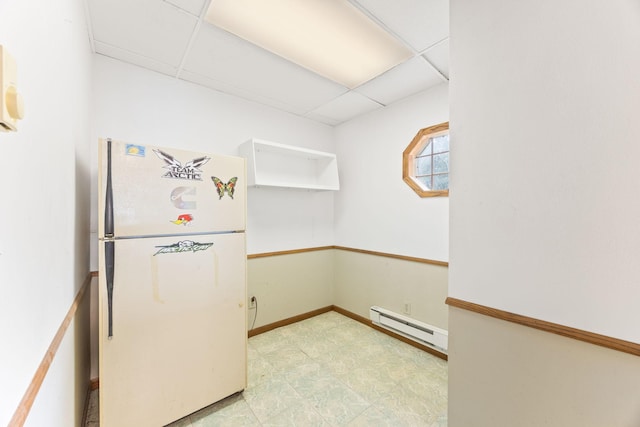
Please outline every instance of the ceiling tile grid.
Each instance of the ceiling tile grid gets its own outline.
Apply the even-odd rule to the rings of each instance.
[[[171,76],[175,76],[178,70],[178,66],[174,66],[134,53],[127,50],[98,41],[94,41],[94,45],[97,53],[125,62],[132,64],[154,71]]]
[[[196,25],[198,18],[171,4],[161,0],[87,0],[94,42],[99,42],[176,67],[178,67],[182,59]]]
[[[387,105],[448,80],[448,0],[349,0],[350,3],[404,44],[413,54],[411,58],[351,90],[344,86],[312,72],[204,21],[211,0],[86,0],[90,36],[95,52],[129,63],[305,117],[332,126]]]
[[[417,56],[401,64],[372,80],[357,88],[355,91],[372,99],[386,106],[398,100],[419,92],[446,81],[423,57]]]
[[[355,0],[351,3],[358,5],[399,37],[417,52],[421,52],[447,37],[449,32],[449,0]]]
[[[202,13],[206,3],[206,0],[164,0],[168,3],[172,4],[177,7],[185,11],[186,11],[195,16],[199,16]]]
[[[315,109],[310,113],[323,117],[327,117],[336,121],[342,122],[382,107],[382,105],[354,91],[350,91]]]
[[[435,45],[429,49],[424,53],[423,57],[448,79],[449,77],[449,40],[448,38]]]

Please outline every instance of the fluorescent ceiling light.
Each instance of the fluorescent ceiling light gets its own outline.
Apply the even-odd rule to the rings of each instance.
[[[412,52],[346,0],[212,0],[205,17],[206,21],[327,78],[350,88],[354,88],[368,81],[413,56]]]

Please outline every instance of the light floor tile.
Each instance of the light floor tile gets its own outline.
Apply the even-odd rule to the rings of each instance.
[[[370,406],[370,403],[348,387],[340,383],[335,383],[311,395],[309,398],[312,402],[314,407],[323,418],[334,425],[345,425],[354,419]]]
[[[250,338],[248,345],[248,385],[245,391],[225,399],[173,423],[170,427],[319,426],[342,426],[447,427],[447,363],[442,360],[333,311]],[[98,390],[90,395],[86,427],[99,427]]]
[[[262,424],[263,426],[274,427],[331,427],[331,425],[320,415],[318,413],[309,402],[304,401],[302,404],[289,408],[277,415],[269,419]]]
[[[303,365],[296,369],[285,373],[285,378],[300,395],[304,397],[309,397],[335,385],[339,380],[324,370],[320,364],[315,363]]]
[[[400,386],[392,392],[388,394],[378,401],[379,405],[393,412],[404,421],[404,425],[415,426],[430,426],[437,421],[440,416],[446,412],[446,402],[434,401],[431,396],[420,396]]]
[[[392,411],[386,408],[372,405],[347,425],[350,427],[399,427],[404,425],[404,421]]]
[[[260,354],[255,347],[250,341],[247,346],[247,356],[249,361],[250,361],[255,358],[260,356]]]
[[[363,365],[352,370],[338,377],[341,381],[370,402],[375,402],[382,398],[389,393],[393,392],[399,385],[389,376],[386,373],[368,365]]]
[[[275,377],[252,388],[245,390],[243,394],[244,398],[253,412],[261,423],[285,410],[302,403],[302,398],[287,381],[279,377]]]
[[[248,359],[248,387],[251,388],[274,377],[274,370],[271,364],[264,358],[260,356],[256,356]]]
[[[296,346],[291,345],[279,348],[271,352],[264,354],[263,356],[270,364],[273,368],[275,372],[285,371],[293,369],[297,366],[311,362],[313,360]]]
[[[334,354],[341,351],[340,345],[330,340],[324,335],[320,336],[316,334],[312,334],[310,335],[299,335],[294,338],[293,339],[294,344],[298,346],[305,354],[312,358],[318,358],[325,354]]]
[[[253,337],[250,340],[252,347],[261,354],[264,354],[272,352],[286,345],[290,341],[290,337],[286,336],[279,328]]]
[[[227,398],[191,415],[190,418],[192,427],[209,427],[226,426],[230,427],[259,426],[260,424],[257,418],[245,400],[242,395],[238,394]]]

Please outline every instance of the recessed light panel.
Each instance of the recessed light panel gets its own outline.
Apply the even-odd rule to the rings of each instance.
[[[384,72],[412,56],[412,52],[345,0],[213,0],[205,17],[206,21],[327,78],[350,88],[354,88]]]

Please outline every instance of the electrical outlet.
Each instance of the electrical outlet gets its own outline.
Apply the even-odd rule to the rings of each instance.
[[[410,315],[411,313],[411,304],[407,302],[405,302],[404,305],[404,314],[406,314]]]
[[[255,309],[257,301],[255,296],[251,296],[249,300],[249,306],[248,304],[249,309]]]

